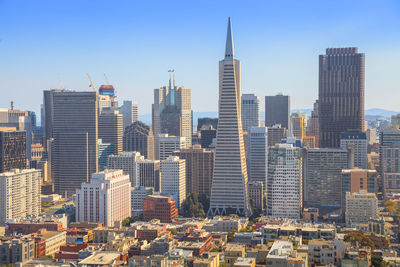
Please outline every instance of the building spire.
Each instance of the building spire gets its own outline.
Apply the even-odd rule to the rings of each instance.
[[[175,78],[175,74],[173,71],[173,84],[175,90],[176,88],[176,82]]]
[[[234,57],[234,51],[233,38],[231,22],[231,18],[229,16],[228,21],[227,35],[226,46],[225,55],[225,59],[233,59]]]

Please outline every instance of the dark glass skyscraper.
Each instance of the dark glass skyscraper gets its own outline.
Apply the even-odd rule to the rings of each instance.
[[[290,96],[286,96],[281,94],[274,96],[265,96],[265,127],[271,127],[275,125],[275,124],[279,124],[290,132]]]
[[[358,48],[328,48],[325,55],[319,55],[319,118],[320,132],[319,145],[323,148],[336,148],[340,146],[340,133],[352,130],[363,131],[364,114],[365,68],[365,54],[358,52]]]

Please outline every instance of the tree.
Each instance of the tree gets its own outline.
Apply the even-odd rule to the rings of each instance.
[[[197,193],[192,193],[188,195],[183,204],[184,210],[184,216],[189,218],[192,217],[205,217],[206,214],[204,209],[202,203],[199,202],[199,198]]]
[[[386,210],[391,214],[393,214],[399,209],[398,202],[394,200],[389,200],[384,203],[384,205]]]
[[[230,231],[227,236],[227,240],[228,242],[232,242],[235,235],[237,231],[235,230],[231,231]]]
[[[122,221],[122,226],[130,226],[130,217],[126,218]]]
[[[178,231],[176,230],[178,229],[173,228],[168,230],[170,231],[172,235],[176,235]]]
[[[358,232],[352,232],[350,233],[345,235],[344,240],[344,241],[349,242],[354,246],[358,245],[356,244],[363,246],[367,246],[371,248],[371,251],[374,251],[375,247],[374,242],[368,237]]]
[[[371,256],[371,260],[372,266],[377,267],[386,266],[386,264],[383,260],[382,256],[376,254],[372,254]]]

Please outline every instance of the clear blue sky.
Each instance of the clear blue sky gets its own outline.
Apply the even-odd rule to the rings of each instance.
[[[366,108],[374,107],[400,110],[400,67],[400,1],[339,0],[323,1],[149,1],[86,1],[70,0],[28,1],[0,0],[0,107],[7,107],[12,99],[16,108],[38,111],[42,100],[42,90],[61,87],[78,90],[89,90],[86,73],[90,73],[96,86],[106,82],[102,74],[106,73],[111,83],[116,87],[119,101],[130,99],[138,102],[141,114],[150,113],[153,100],[153,89],[168,83],[168,69],[175,69],[178,84],[192,89],[192,106],[195,111],[216,111],[218,92],[218,62],[224,55],[227,19],[230,15],[232,19],[236,56],[242,61],[242,91],[246,93],[254,92],[261,97],[281,92],[292,96],[292,108],[311,108],[318,93],[318,56],[328,47],[358,46],[360,52],[366,53]]]

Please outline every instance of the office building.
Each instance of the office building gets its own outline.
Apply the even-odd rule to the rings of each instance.
[[[382,188],[385,198],[389,198],[393,194],[400,193],[400,143],[393,143],[392,145],[385,147],[381,147],[381,167],[383,178]]]
[[[16,131],[15,128],[0,128],[0,173],[9,171],[14,168],[23,169],[27,168],[26,143],[26,132],[22,131]]]
[[[41,211],[41,202],[40,198],[41,192],[41,174],[40,170],[32,169],[26,169],[22,170],[18,169],[13,169],[11,171],[0,173],[0,190],[1,194],[0,201],[0,225],[4,225],[9,219],[13,219],[24,218],[28,216],[38,216]]]
[[[340,209],[341,205],[341,201],[342,171],[344,169],[351,169],[353,166],[352,150],[328,148],[307,148],[303,150],[303,191],[304,207],[310,207],[319,208],[321,214],[323,214],[332,210]]]
[[[302,140],[303,146],[311,148],[316,148],[316,145],[315,136],[304,136]]]
[[[118,104],[115,100],[116,95],[115,94],[115,88],[111,85],[100,85],[99,89],[98,90],[98,108],[99,116],[103,111],[104,109],[109,110],[117,111],[118,109]]]
[[[158,150],[159,152],[158,157],[160,160],[164,160],[168,158],[174,151],[186,148],[186,138],[184,137],[175,136],[171,136],[167,134],[160,134],[157,139],[158,139]]]
[[[268,137],[268,146],[273,146],[277,144],[280,144],[282,139],[286,139],[288,136],[288,134],[287,129],[278,124],[276,125],[271,126],[273,127],[267,127]]]
[[[231,23],[230,17],[229,19],[225,53],[225,58],[219,62],[219,112],[216,148],[210,205],[208,216],[214,216],[220,214],[229,214],[231,210],[235,213],[243,215],[249,215],[250,211],[247,187],[247,172],[244,143],[242,131],[241,108],[241,103],[240,99],[241,93],[241,80],[240,61],[235,59]]]
[[[137,176],[137,167],[136,162],[140,160],[141,156],[139,152],[124,152],[118,155],[110,155],[108,158],[108,169],[113,170],[123,170],[124,174],[129,175],[129,179],[132,186],[136,187],[140,186],[139,179]]]
[[[358,48],[352,47],[350,48],[330,48],[326,49],[326,54],[319,56],[319,96],[318,100],[320,133],[319,144],[320,148],[338,148],[340,145],[340,134],[347,131],[352,130],[364,132],[364,103],[365,81],[365,54],[358,52]]]
[[[354,151],[354,166],[359,168],[362,169],[367,169],[367,154],[368,156],[367,145],[368,147],[367,138],[365,132],[345,132],[340,134],[340,147],[344,149],[346,149],[350,146],[351,146],[353,151]]]
[[[103,143],[102,139],[98,139],[98,167],[100,171],[102,171],[107,168],[107,164],[108,158],[109,156],[114,154],[114,148],[113,144],[109,143]]]
[[[302,168],[300,152],[300,148],[295,147],[291,144],[279,144],[268,148],[268,164],[267,195],[267,203],[266,207],[267,215],[272,217],[285,218],[300,219],[302,207]]]
[[[317,99],[313,106],[313,109],[311,113],[311,117],[308,119],[307,126],[306,135],[315,137],[315,148],[319,147],[319,122],[318,103],[319,103]]]
[[[210,148],[214,141],[215,142],[217,131],[211,126],[203,126],[200,131],[200,139],[201,147],[204,148]]]
[[[400,142],[400,129],[389,127],[386,128],[380,131],[379,138],[379,143],[381,147],[389,147],[393,145],[395,143]]]
[[[370,145],[374,145],[372,144],[377,143],[377,133],[375,128],[368,128],[366,132],[368,144]]]
[[[265,126],[270,127],[274,125],[279,124],[290,132],[290,96],[286,96],[281,94],[274,96],[265,96]]]
[[[265,192],[263,183],[259,181],[249,181],[248,184],[248,194],[250,201],[252,205],[252,209],[255,209],[260,212],[264,210],[264,198]]]
[[[296,115],[292,115],[291,117],[291,121],[292,133],[293,137],[297,138],[298,139],[303,139],[303,138],[305,135],[306,126],[306,122],[303,116]]]
[[[122,170],[104,170],[106,171],[92,174],[91,182],[82,184],[80,188],[76,190],[76,222],[101,222],[106,226],[114,226],[116,222],[121,222],[126,218],[131,216],[131,197],[129,176],[124,174]]]
[[[178,210],[176,206],[175,202],[171,197],[158,195],[148,195],[143,202],[143,221],[149,221],[155,219],[159,219],[161,223],[171,223],[173,219],[178,218]]]
[[[203,118],[198,118],[197,131],[200,131],[203,127],[204,125],[206,128],[210,128],[211,125],[213,129],[217,129],[218,127],[218,118],[215,118],[205,117]]]
[[[80,92],[66,90],[52,93],[52,135],[54,139],[52,145],[51,154],[52,174],[56,193],[64,195],[66,192],[70,195],[74,193],[77,188],[84,182],[89,182],[91,174],[97,172],[98,168],[98,123],[97,96],[97,92]]]
[[[371,219],[378,219],[378,199],[374,193],[369,193],[365,190],[360,190],[362,191],[356,193],[346,192],[346,209],[345,213],[346,225],[350,227],[352,223],[362,223],[366,224]]]
[[[161,161],[161,193],[164,195],[171,195],[172,199],[176,201],[176,206],[181,213],[183,207],[183,203],[186,198],[186,164],[185,160],[175,156],[170,156],[166,159]]]
[[[248,161],[248,177],[249,181],[259,181],[263,183],[264,188],[266,188],[267,171],[268,163],[268,135],[266,127],[251,127],[248,132],[248,151],[247,155]]]
[[[148,187],[153,187],[155,191],[156,192],[160,192],[161,180],[160,165],[160,161],[158,160],[148,160],[141,157],[136,163],[136,171],[137,179],[139,182],[139,186]]]
[[[154,188],[152,187],[145,187],[141,186],[139,187],[135,187],[131,188],[131,201],[132,217],[141,215],[143,211],[143,203],[144,199],[146,199],[148,195],[153,195],[154,193]]]
[[[242,94],[241,101],[241,110],[242,122],[243,132],[247,132],[248,131],[250,127],[259,127],[260,125],[260,100],[258,96],[254,94]]]
[[[133,103],[132,101],[125,101],[127,100],[123,101],[123,105],[120,107],[119,108],[119,113],[123,115],[123,129],[124,129],[133,123],[137,121],[138,121],[138,107],[137,103]]]
[[[113,146],[114,154],[118,154],[122,153],[123,149],[123,132],[124,134],[123,125],[123,116],[117,110],[113,110],[108,108],[104,108],[102,112],[101,112],[99,116],[98,129],[98,138],[100,138],[106,143],[111,143]]]
[[[131,124],[125,128],[124,132],[123,143],[124,141],[123,150],[126,151],[136,151],[141,153],[146,159],[153,160],[154,158],[154,137],[153,132],[151,127],[144,123],[140,121],[136,121]]]
[[[191,148],[183,149],[173,152],[172,156],[173,155],[185,160],[186,168],[186,194],[194,193],[198,193],[200,195],[204,194],[205,195],[210,196],[211,192],[212,178],[213,173],[214,157],[214,153],[215,152],[200,148],[198,145]]]
[[[171,78],[170,76],[169,86],[165,86],[154,90],[154,102],[152,110],[152,124],[154,135],[156,138],[156,152],[158,152],[158,144],[157,140],[159,134],[167,134],[175,136],[185,137],[185,147],[191,147],[192,125],[191,96],[191,89],[180,86],[176,86],[175,79],[175,75],[173,79],[173,84],[171,84]]]

